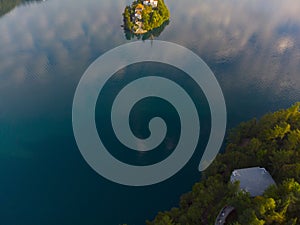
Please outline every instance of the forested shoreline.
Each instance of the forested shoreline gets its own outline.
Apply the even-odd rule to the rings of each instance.
[[[165,212],[159,212],[153,221],[146,221],[147,225],[201,225],[214,224],[219,211],[226,205],[232,206],[236,209],[234,213],[228,220],[226,224],[237,225],[269,225],[274,224],[291,225],[295,225],[300,223],[300,121],[300,103],[297,103],[288,109],[266,114],[260,119],[253,119],[247,122],[243,122],[231,131],[228,137],[225,152],[218,155],[212,164],[203,174],[203,179],[194,185],[191,192],[182,195],[179,206]],[[239,183],[233,183],[229,182],[232,171],[239,168],[256,167],[265,167],[271,174],[277,184],[270,187],[266,190],[262,196],[250,197],[249,193],[239,190]]]

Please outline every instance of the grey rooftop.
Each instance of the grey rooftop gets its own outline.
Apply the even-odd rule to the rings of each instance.
[[[262,195],[267,188],[271,185],[276,185],[275,182],[272,177],[269,173],[265,168],[255,167],[250,168],[238,169],[237,169],[232,172],[230,179],[231,182],[239,181],[240,183],[240,189],[250,193],[250,196],[253,197]]]

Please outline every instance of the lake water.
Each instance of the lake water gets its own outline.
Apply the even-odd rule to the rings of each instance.
[[[129,187],[116,184],[103,178],[93,171],[83,159],[77,147],[72,130],[72,102],[76,87],[85,70],[96,58],[112,48],[135,40],[127,41],[121,28],[123,8],[131,1],[77,0],[49,0],[19,5],[0,17],[0,224],[6,225],[59,224],[112,225],[126,223],[133,225],[143,224],[146,219],[152,219],[158,211],[166,210],[176,205],[181,194],[190,190],[194,182],[201,178],[197,168],[201,155],[198,151],[187,165],[175,176],[159,184],[146,187]],[[206,1],[198,0],[176,1],[165,0],[171,12],[170,23],[156,39],[173,42],[189,48],[203,59],[213,71],[223,91],[228,111],[228,129],[242,121],[255,117],[259,117],[265,113],[289,106],[300,99],[300,2],[296,0],[274,0],[270,1],[254,0],[214,0]],[[193,96],[198,99],[197,107],[202,109],[200,115],[203,120],[202,137],[199,149],[203,149],[209,130],[209,111],[202,93],[193,89]],[[132,164],[148,164],[170,155],[169,149],[162,155],[156,154],[147,159],[137,154],[125,154],[115,146],[113,154]],[[129,74],[136,74],[141,70],[147,68],[151,71],[161,71],[165,74],[172,73],[178,81],[184,81],[180,73],[173,68],[163,68],[159,65],[134,65],[128,69],[124,79],[132,79]],[[163,102],[158,102],[157,110],[150,110],[147,115],[162,113],[171,122],[177,118],[169,106],[164,106]],[[113,80],[104,93],[105,99],[104,106],[112,95],[110,91],[122,85],[123,80]],[[100,120],[102,115],[101,109],[97,106],[96,121]],[[115,143],[107,132],[107,145]],[[179,135],[176,131],[169,133],[174,139]],[[179,125],[175,122],[173,126],[175,131]],[[149,101],[143,108],[147,110]],[[143,115],[143,110],[136,117]]]

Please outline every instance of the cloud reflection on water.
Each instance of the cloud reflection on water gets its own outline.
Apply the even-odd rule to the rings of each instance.
[[[121,44],[126,43],[121,25],[123,8],[131,1],[114,1],[96,0],[80,1],[66,0],[62,1],[50,0],[41,4],[35,4],[18,7],[0,19],[0,99],[1,117],[14,117],[23,118],[52,109],[48,102],[52,102],[56,99],[71,98],[71,93],[83,72],[94,59],[106,51]],[[274,99],[283,98],[290,102],[299,100],[300,78],[300,2],[293,0],[282,1],[278,0],[269,1],[253,0],[244,1],[230,0],[223,1],[211,0],[197,0],[177,1],[165,0],[171,12],[170,24],[164,31],[158,39],[175,42],[191,49],[201,56],[213,68],[226,96],[235,96],[243,90],[255,90],[259,92],[271,93]],[[56,102],[58,108],[57,113],[66,107],[62,100]],[[20,105],[20,100],[26,99],[26,107]],[[65,94],[65,89],[70,91]]]

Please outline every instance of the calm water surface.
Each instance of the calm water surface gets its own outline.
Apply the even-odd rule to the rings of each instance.
[[[201,156],[201,152],[195,155],[182,171],[167,181],[150,187],[135,188],[122,186],[109,182],[94,172],[81,157],[73,136],[71,115],[73,95],[80,78],[91,62],[110,49],[129,42],[125,38],[121,28],[123,8],[131,1],[77,0],[50,0],[43,2],[33,2],[19,5],[0,17],[0,225],[26,225],[39,224],[46,225],[61,224],[112,225],[126,223],[133,225],[143,224],[145,219],[152,219],[158,210],[166,210],[176,205],[181,194],[191,189],[192,184],[201,177],[196,169]],[[171,22],[157,39],[178,43],[190,49],[202,57],[214,72],[224,93],[228,111],[228,128],[240,122],[288,106],[300,99],[300,2],[296,0],[247,0],[243,1],[231,0],[198,0],[176,1],[165,0],[171,12]],[[202,109],[202,118],[206,121],[210,120],[206,102],[200,92],[191,88],[192,92],[199,100],[197,107]],[[132,163],[147,163],[145,158],[132,155],[132,159],[115,151],[115,154]],[[137,73],[142,69],[138,67],[127,70],[124,77]],[[123,81],[113,81],[109,90],[121,85]],[[208,132],[209,121],[204,123],[203,134]],[[181,80],[180,72],[175,72],[174,79]],[[166,113],[166,118],[176,119],[176,115]],[[102,116],[98,106],[96,119]],[[108,90],[104,95],[107,100],[111,96]],[[167,74],[172,68],[161,70]],[[173,111],[168,108],[160,113]],[[148,66],[154,70],[159,66]]]

